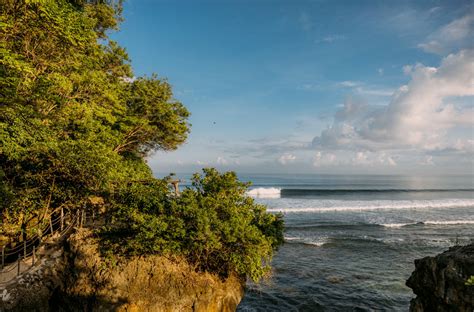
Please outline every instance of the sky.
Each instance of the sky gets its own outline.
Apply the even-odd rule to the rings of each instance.
[[[124,6],[124,20],[119,30],[110,36],[127,49],[136,76],[157,74],[172,85],[175,98],[183,103],[190,111],[191,132],[186,143],[174,152],[159,151],[149,157],[148,162],[156,174],[174,172],[181,173],[194,172],[203,167],[215,167],[221,170],[234,170],[240,173],[408,174],[474,174],[474,2],[453,0],[441,1],[344,1],[324,0],[272,1],[268,0],[180,1],[127,0]]]

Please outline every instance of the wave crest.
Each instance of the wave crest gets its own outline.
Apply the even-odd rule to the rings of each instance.
[[[280,188],[276,188],[272,187],[270,188],[266,188],[260,187],[262,188],[257,188],[249,190],[247,193],[249,196],[257,198],[280,198],[281,190]]]
[[[268,211],[277,212],[292,213],[330,212],[347,211],[387,210],[410,209],[451,208],[455,208],[474,207],[474,200],[470,199],[445,199],[443,200],[381,200],[367,201],[359,200],[355,201],[333,200],[321,200],[312,203],[318,206],[308,207],[289,207],[281,208],[273,207],[266,210]]]
[[[406,226],[417,225],[465,225],[474,224],[474,220],[447,220],[435,221],[427,220],[429,221],[424,221],[408,223],[395,223],[379,224],[384,227],[394,228],[398,228]]]
[[[306,237],[290,236],[285,236],[284,238],[286,243],[292,243],[308,245],[313,246],[320,247],[324,245],[328,242],[328,238],[326,237],[318,238],[320,239]]]

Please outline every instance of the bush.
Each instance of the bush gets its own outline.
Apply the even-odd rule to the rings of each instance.
[[[474,286],[474,276],[470,276],[465,283],[466,286]]]
[[[233,273],[257,281],[269,272],[269,265],[273,252],[283,241],[283,221],[282,216],[267,213],[265,206],[257,204],[245,194],[249,184],[240,182],[234,172],[220,173],[214,169],[203,169],[203,175],[195,174],[192,179],[192,187],[185,189],[179,197],[173,196],[164,180],[159,180],[149,184],[137,184],[127,188],[117,197],[120,207],[116,214],[122,226],[116,229],[113,236],[117,237],[117,232],[122,232],[122,238],[115,248],[119,246],[126,252],[132,254],[140,254],[160,253],[166,255],[182,255],[200,270],[216,273],[223,277]]]

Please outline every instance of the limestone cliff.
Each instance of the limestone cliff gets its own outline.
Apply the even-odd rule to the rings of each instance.
[[[206,273],[198,273],[186,261],[172,260],[159,256],[150,256],[126,258],[117,256],[101,257],[98,243],[89,230],[80,230],[69,237],[63,248],[56,250],[56,257],[50,257],[41,267],[22,277],[21,281],[11,285],[6,291],[5,300],[0,302],[0,311],[171,311],[234,311],[243,296],[243,282],[233,275],[224,281],[213,275]]]
[[[425,312],[451,311],[470,312],[474,311],[474,286],[467,286],[465,283],[468,278],[474,274],[474,243],[467,246],[459,246],[453,247],[435,257],[426,257],[422,259],[415,260],[415,270],[407,281],[407,286],[412,288],[417,297],[411,301],[410,311],[417,312]]]

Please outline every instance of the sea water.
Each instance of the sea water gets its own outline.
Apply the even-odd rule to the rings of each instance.
[[[276,175],[261,175],[247,176],[241,175],[240,179],[254,182],[249,194],[258,202],[267,205],[270,212],[283,212],[286,226],[285,243],[276,253],[272,262],[273,272],[271,278],[259,284],[248,283],[246,293],[237,311],[407,311],[414,294],[404,283],[414,269],[414,259],[433,256],[456,244],[466,244],[474,240],[474,181],[472,176],[426,177],[384,176]]]

